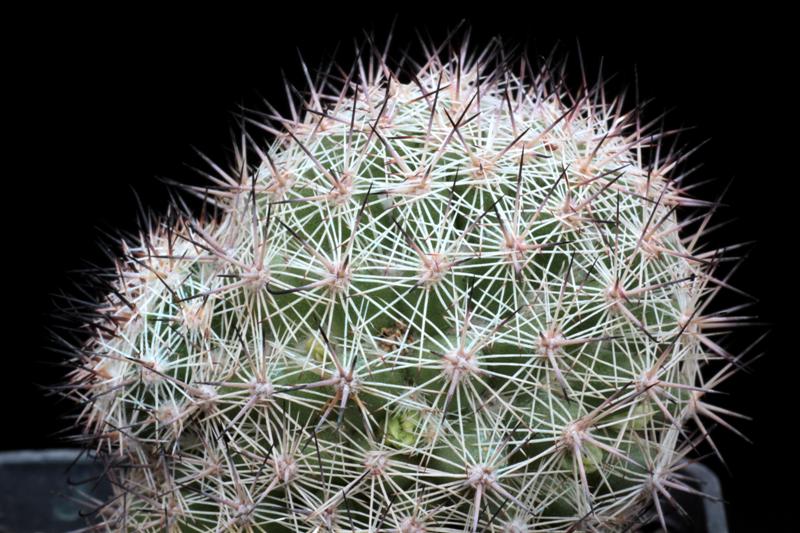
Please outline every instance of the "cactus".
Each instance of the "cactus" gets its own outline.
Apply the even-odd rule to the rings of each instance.
[[[664,517],[661,500],[671,501],[670,490],[694,491],[676,472],[701,440],[709,441],[708,420],[729,427],[728,412],[706,402],[707,394],[742,364],[715,341],[736,320],[709,309],[711,298],[728,283],[715,274],[721,254],[702,243],[716,204],[692,198],[676,169],[686,155],[664,148],[668,133],[641,123],[639,112],[606,95],[602,82],[570,94],[552,66],[532,67],[524,57],[511,63],[498,47],[471,54],[466,43],[447,56],[431,51],[422,63],[392,71],[382,50],[372,49],[347,72],[322,74],[299,103],[292,100],[290,113],[244,111],[230,169],[209,160],[208,187],[186,189],[204,200],[204,212],[194,216],[183,208],[145,225],[137,239],[126,238],[105,298],[85,319],[92,336],[77,349],[67,394],[84,404],[77,421],[89,442],[107,458],[116,497],[99,509],[97,528],[143,531],[575,531],[609,531]],[[701,212],[679,220],[682,207]],[[701,372],[712,363],[717,373]]]

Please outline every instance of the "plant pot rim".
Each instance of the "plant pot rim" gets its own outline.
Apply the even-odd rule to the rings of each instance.
[[[721,483],[715,472],[708,467],[700,463],[690,463],[683,468],[682,472],[692,478],[697,490],[708,496],[702,499],[702,522],[695,523],[693,531],[703,531],[709,533],[729,533],[724,501],[722,497]],[[53,449],[31,449],[0,451],[0,468],[7,467],[30,465],[57,465],[63,468],[63,478],[66,482],[69,469],[76,465],[91,467],[99,465],[96,455],[88,450],[76,448],[55,448]],[[0,521],[0,532],[3,525]]]

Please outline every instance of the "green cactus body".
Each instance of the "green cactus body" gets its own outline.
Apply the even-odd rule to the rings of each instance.
[[[705,413],[700,368],[721,357],[696,314],[711,293],[708,252],[698,253],[695,235],[682,235],[674,207],[699,205],[666,176],[676,158],[654,156],[653,139],[599,89],[572,100],[545,74],[529,80],[504,65],[490,68],[487,56],[442,59],[432,56],[407,84],[384,66],[355,77],[332,93],[333,80],[312,90],[304,106],[311,111],[267,123],[248,116],[232,171],[218,168],[206,195],[218,214],[213,218],[170,220],[126,247],[111,303],[103,311],[113,326],[98,322],[73,375],[74,395],[87,402],[80,420],[108,454],[136,467],[114,470],[115,490],[128,495],[101,512],[104,524],[140,531],[512,531],[613,530],[630,526],[686,454],[685,422]],[[254,140],[261,128],[270,133],[270,143]]]

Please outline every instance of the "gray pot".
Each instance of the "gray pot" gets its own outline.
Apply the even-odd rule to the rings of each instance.
[[[110,495],[110,488],[102,476],[103,468],[101,464],[79,450],[65,449],[0,452],[0,533],[61,533],[86,526],[85,513],[90,513],[96,505]],[[703,498],[683,493],[673,494],[688,516],[678,513],[665,501],[662,506],[666,515],[667,526],[670,533],[728,533],[727,523],[719,479],[710,469],[700,464],[686,466],[682,473],[691,478],[696,489],[712,498]],[[651,532],[661,532],[660,524],[652,523],[643,530]]]
[[[92,504],[92,498],[101,501],[110,495],[110,487],[101,477],[103,470],[102,465],[80,450],[68,449],[0,452],[0,533],[60,533],[84,527],[88,524],[81,514],[90,513],[97,504]]]
[[[668,533],[728,533],[728,528],[725,507],[722,497],[721,485],[718,477],[709,467],[697,463],[688,465],[681,470],[681,474],[692,480],[684,480],[687,484],[709,497],[705,498],[679,491],[673,491],[672,497],[680,506],[685,513],[678,512],[665,498],[660,498],[662,509],[665,515],[665,521]],[[648,532],[662,533],[663,529],[657,520],[644,529]]]

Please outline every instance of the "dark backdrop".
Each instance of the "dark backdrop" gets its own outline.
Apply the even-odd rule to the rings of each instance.
[[[226,158],[233,111],[240,102],[258,107],[261,98],[282,99],[280,69],[301,86],[297,47],[312,66],[325,59],[339,42],[345,63],[352,55],[352,40],[371,27],[382,38],[394,17],[347,5],[341,15],[300,6],[295,11],[167,14],[163,12],[40,12],[22,18],[6,17],[4,85],[12,94],[4,99],[3,183],[4,225],[0,231],[4,269],[2,298],[4,315],[0,399],[2,449],[62,446],[56,431],[64,427],[64,406],[43,394],[36,384],[56,383],[63,369],[50,365],[62,356],[49,350],[53,293],[69,287],[86,263],[109,264],[98,244],[104,230],[134,230],[137,211],[134,191],[157,212],[165,210],[167,195],[157,176],[188,182],[202,181],[183,164],[199,162],[192,145],[218,160]],[[790,524],[797,489],[796,396],[798,369],[794,320],[798,312],[786,303],[796,302],[797,183],[800,158],[797,142],[796,86],[789,81],[791,72],[784,14],[736,12],[710,17],[672,5],[634,20],[630,12],[571,9],[563,5],[557,13],[541,13],[532,2],[526,9],[494,5],[485,13],[433,13],[430,8],[399,13],[395,35],[396,51],[415,40],[414,28],[427,28],[436,39],[466,15],[478,44],[498,34],[511,44],[528,45],[531,51],[548,52],[560,38],[563,51],[574,57],[579,39],[588,71],[595,72],[603,56],[606,72],[619,74],[612,87],[633,87],[637,72],[642,99],[654,98],[650,116],[671,108],[666,124],[696,126],[683,137],[689,145],[711,140],[693,159],[703,165],[696,178],[718,178],[699,193],[713,200],[733,177],[723,215],[735,221],[714,235],[720,244],[756,240],[750,256],[733,278],[735,285],[761,298],[755,309],[773,330],[761,347],[768,354],[754,365],[752,374],[739,376],[727,383],[724,404],[755,418],[736,425],[754,441],[750,445],[724,429],[714,433],[733,475],[712,459],[707,460],[721,475],[734,531],[766,531],[769,525]],[[731,340],[734,348],[759,334],[754,330]]]

